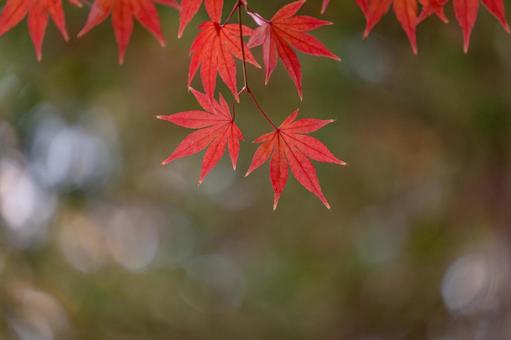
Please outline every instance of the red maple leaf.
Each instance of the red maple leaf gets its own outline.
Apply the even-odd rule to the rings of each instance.
[[[332,23],[307,16],[296,16],[296,14],[304,4],[306,0],[299,0],[284,6],[269,20],[263,19],[260,15],[253,13],[251,15],[259,26],[254,32],[248,44],[250,48],[262,45],[263,53],[263,59],[266,71],[266,84],[269,80],[272,73],[276,67],[279,57],[288,72],[296,87],[300,98],[302,98],[302,75],[301,66],[297,56],[293,48],[305,53],[316,56],[322,56],[337,60],[341,59],[334,54],[317,39],[307,32]]]
[[[471,33],[477,18],[479,7],[479,0],[453,0],[454,12],[459,25],[463,31],[464,49],[465,53],[467,53],[469,48]],[[505,7],[503,0],[481,0],[491,14],[493,14],[499,21],[506,32],[510,33],[510,29],[506,17]]]
[[[183,139],[183,140],[166,160],[161,163],[165,166],[177,159],[195,154],[207,148],[203,161],[199,181],[199,186],[211,170],[215,167],[222,157],[227,146],[232,164],[234,170],[236,168],[240,147],[240,141],[244,139],[241,131],[235,123],[230,111],[229,106],[221,94],[219,101],[212,99],[207,95],[199,92],[193,89],[190,89],[198,102],[205,111],[196,110],[177,113],[169,115],[159,116],[157,118],[163,120],[168,121],[180,126],[198,130],[191,133]]]
[[[178,32],[178,38],[181,38],[184,31],[190,22],[195,16],[199,10],[203,2],[205,2],[207,8],[211,8],[217,5],[215,4],[217,0],[182,0],[181,3],[180,16],[180,20]]]
[[[200,25],[200,32],[194,41],[190,50],[191,58],[189,70],[188,84],[189,87],[199,68],[201,69],[200,75],[205,92],[212,98],[215,92],[217,73],[238,101],[238,95],[235,58],[243,61],[243,56],[240,37],[240,29],[238,24],[220,24],[223,4],[223,0],[210,0],[206,2],[206,9],[211,20]],[[245,60],[257,67],[260,67],[245,43]],[[244,25],[242,29],[244,36],[251,35],[253,31]]]
[[[403,29],[407,35],[411,45],[414,54],[417,54],[416,28],[419,22],[417,0],[356,0],[356,2],[362,11],[366,19],[366,27],[364,33],[364,38],[366,38],[381,19],[388,11],[393,4],[393,9],[397,19]]]
[[[330,205],[322,192],[316,171],[309,159],[317,161],[345,165],[345,162],[335,157],[325,145],[315,138],[307,135],[333,122],[333,120],[305,119],[296,120],[299,112],[297,109],[274,131],[258,138],[253,142],[261,144],[256,151],[246,175],[247,176],[271,158],[270,163],[270,178],[274,192],[274,211],[276,208],[288,178],[288,169],[290,168],[296,179],[309,191],[316,195],[329,210]]]
[[[180,20],[178,32],[178,38],[181,38],[184,31],[187,26],[199,10],[204,0],[182,0],[181,3],[180,16]],[[206,2],[210,2],[213,0],[206,0]]]
[[[133,31],[133,20],[137,19],[141,25],[153,34],[162,46],[166,46],[161,30],[159,17],[155,5],[156,3],[178,8],[180,8],[176,0],[95,0],[88,17],[86,24],[79,33],[77,37],[81,37],[112,15],[112,23],[119,51],[118,59],[120,64],[123,64],[125,53]]]
[[[0,16],[0,35],[3,35],[14,27],[26,17],[28,17],[28,21],[29,33],[33,42],[36,53],[36,56],[39,61],[42,59],[42,46],[48,22],[50,16],[66,41],[68,41],[69,37],[67,32],[64,14],[62,4],[62,0],[7,0]],[[70,1],[76,4],[76,0]]]
[[[447,24],[448,20],[445,14],[444,8],[448,1],[449,0],[419,0],[422,6],[421,12],[418,19],[419,23],[426,19],[428,17],[432,15],[436,15],[443,22]]]
[[[412,47],[413,52],[417,54],[416,29],[417,25],[429,16],[435,14],[444,22],[448,22],[443,9],[449,0],[418,0],[422,7],[421,14],[417,16],[418,8],[417,0],[356,0],[356,2],[364,14],[366,19],[366,28],[364,34],[366,38],[374,27],[388,11],[392,4],[397,18],[408,37]],[[453,0],[454,12],[459,25],[463,31],[464,47],[464,51],[467,52],[469,47],[471,33],[476,21],[478,13],[480,1],[482,1],[485,6],[498,20],[506,31],[510,33],[511,31],[506,18],[505,8],[503,0]]]
[[[419,22],[434,14],[436,14],[443,22],[447,23],[448,21],[444,11],[444,7],[448,0],[419,0],[422,6],[421,13],[419,17]],[[326,10],[331,0],[323,0],[322,4],[321,13],[323,14]],[[368,1],[361,1],[357,0],[358,5],[363,9],[364,13],[368,6]]]
[[[431,15],[436,14],[443,22],[447,23],[448,21],[443,9],[448,0],[418,0],[422,6],[420,15],[417,14],[418,10],[417,0],[355,0],[362,11],[366,19],[366,27],[364,33],[366,39],[374,27],[378,24],[381,19],[389,10],[392,4],[397,19],[407,35],[413,51],[417,55],[416,28],[418,24]],[[325,12],[330,0],[323,0],[322,7],[322,13]]]

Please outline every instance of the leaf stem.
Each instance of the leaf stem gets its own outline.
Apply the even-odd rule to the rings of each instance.
[[[245,91],[249,96],[256,107],[257,109],[261,114],[270,124],[276,131],[278,128],[271,118],[268,116],[261,106],[257,100],[255,96],[250,88],[246,88],[246,91]]]
[[[236,12],[242,5],[242,1],[236,1],[235,5],[234,5],[229,14],[225,20],[223,25],[227,24],[231,20],[233,16]]]
[[[236,117],[236,100],[233,100],[232,105],[232,120],[235,121]]]

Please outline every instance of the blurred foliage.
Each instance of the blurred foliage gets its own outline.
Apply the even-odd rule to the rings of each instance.
[[[263,74],[250,69],[253,87],[265,108],[278,122],[299,106],[303,115],[338,120],[317,135],[351,165],[346,168],[318,165],[318,173],[334,211],[328,211],[292,179],[288,184],[277,212],[271,212],[272,196],[267,167],[244,179],[243,175],[255,146],[248,142],[269,128],[245,97],[239,109],[239,123],[248,141],[243,144],[238,173],[233,173],[226,158],[199,189],[195,188],[201,157],[186,158],[164,169],[160,163],[187,132],[153,117],[197,107],[186,87],[188,48],[196,31],[191,27],[182,40],[176,40],[177,14],[168,8],[161,11],[168,47],[163,49],[139,26],[129,48],[125,66],[116,65],[116,48],[110,26],[103,25],[83,38],[64,43],[52,26],[47,34],[43,63],[36,63],[26,28],[19,26],[0,40],[0,276],[0,339],[431,339],[509,339],[510,330],[510,285],[511,157],[511,41],[487,13],[480,15],[469,55],[463,55],[458,27],[431,19],[418,28],[420,55],[414,58],[399,24],[387,16],[367,41],[362,41],[363,18],[352,1],[333,1],[325,17],[337,23],[317,33],[344,61],[340,63],[304,56],[304,102],[300,102],[284,70],[280,66],[269,85],[263,86]],[[67,6],[70,31],[77,32],[87,11]],[[283,0],[252,4],[267,16],[283,4]],[[320,0],[307,2],[303,13],[319,16]]]

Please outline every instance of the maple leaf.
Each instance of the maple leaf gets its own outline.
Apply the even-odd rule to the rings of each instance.
[[[238,24],[220,24],[223,4],[223,0],[211,0],[206,2],[206,10],[211,20],[200,25],[200,32],[192,44],[190,52],[191,57],[188,80],[189,87],[199,68],[202,82],[205,91],[210,97],[214,96],[216,85],[217,73],[227,86],[237,101],[239,100],[238,95],[235,58],[243,61],[243,56],[240,37],[240,29]],[[260,67],[245,43],[244,42],[245,56],[245,60],[257,67]],[[244,36],[249,36],[253,33],[251,29],[242,25],[242,32]]]
[[[329,149],[320,141],[313,137],[307,135],[333,122],[335,120],[305,119],[296,120],[300,110],[296,110],[274,131],[258,138],[253,142],[261,144],[256,151],[246,175],[247,176],[271,158],[270,163],[270,178],[274,192],[274,202],[273,209],[276,209],[282,192],[287,182],[289,169],[290,168],[298,182],[309,191],[318,197],[325,206],[330,210],[330,205],[322,192],[316,171],[309,159],[321,162],[332,163],[346,166],[345,162],[335,157]]]
[[[161,30],[159,17],[155,5],[156,3],[165,5],[176,8],[180,8],[176,0],[95,0],[90,11],[86,24],[79,33],[77,37],[82,37],[105,20],[111,15],[113,27],[119,51],[118,59],[120,64],[123,64],[125,53],[133,31],[133,20],[137,19],[139,23],[154,35],[162,47],[166,45]]]
[[[469,48],[471,33],[477,18],[479,7],[479,0],[453,0],[454,11],[457,21],[463,32],[464,52],[467,53]],[[498,20],[507,33],[511,33],[510,28],[506,19],[506,14],[503,0],[482,0],[482,2],[486,7],[490,13],[494,15]]]
[[[185,30],[188,25],[198,12],[203,2],[206,4],[206,8],[210,7],[210,8],[214,7],[217,0],[182,0],[181,3],[180,16],[180,20],[178,32],[178,38],[181,38]],[[246,0],[241,2],[246,5]]]
[[[265,20],[257,14],[253,13],[251,15],[255,21],[259,26],[254,32],[249,41],[248,46],[251,48],[262,45],[266,82],[267,84],[277,64],[279,57],[294,83],[301,99],[302,97],[302,75],[301,66],[297,56],[293,48],[310,55],[327,57],[338,61],[341,59],[334,54],[317,39],[306,32],[331,24],[330,22],[307,16],[296,16],[296,14],[304,4],[306,0],[299,0],[286,5],[277,11],[275,15],[269,20]]]
[[[180,16],[180,20],[178,32],[178,38],[181,38],[185,29],[190,22],[199,10],[204,0],[182,0],[181,3]],[[206,0],[206,2],[210,2],[212,0]]]
[[[48,22],[48,18],[51,17],[64,39],[68,42],[69,38],[66,28],[64,13],[62,5],[62,0],[7,0],[0,16],[0,36],[6,33],[14,27],[26,17],[28,17],[28,23],[29,33],[35,49],[37,59],[40,61],[42,58],[42,46]]]
[[[364,14],[366,21],[366,27],[364,33],[364,38],[367,38],[374,27],[378,24],[381,19],[389,10],[392,5],[396,18],[407,35],[411,45],[414,54],[418,53],[416,37],[416,28],[419,22],[418,9],[417,0],[356,0],[356,2]]]
[[[366,19],[366,28],[364,34],[366,38],[374,27],[388,11],[392,4],[397,18],[407,35],[412,47],[413,52],[417,55],[416,28],[418,24],[431,15],[435,14],[446,24],[448,20],[443,9],[449,0],[418,0],[422,7],[420,15],[417,15],[418,9],[417,0],[356,0],[357,5],[360,7]],[[463,32],[464,48],[465,53],[468,51],[471,33],[476,21],[478,13],[480,1],[483,3],[490,13],[496,17],[506,32],[511,33],[506,17],[504,1],[500,0],[453,0],[454,11],[457,21]]]
[[[168,121],[180,126],[197,130],[187,135],[168,158],[161,163],[165,166],[177,159],[195,154],[207,148],[204,156],[199,180],[198,184],[200,185],[211,170],[215,167],[222,157],[227,146],[233,168],[235,170],[239,154],[240,146],[240,141],[244,139],[241,131],[235,123],[230,111],[229,106],[221,94],[218,102],[207,95],[199,92],[191,88],[190,90],[204,111],[195,110],[177,113],[169,115],[158,116],[157,118],[163,120]]]
[[[419,24],[421,22],[430,16],[435,14],[443,23],[448,23],[448,20],[445,14],[444,8],[448,1],[449,0],[419,0],[422,6],[421,12],[418,19]]]

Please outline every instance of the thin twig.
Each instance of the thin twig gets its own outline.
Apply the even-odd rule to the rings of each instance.
[[[241,6],[238,6],[238,17],[239,29],[240,41],[242,53],[243,70],[244,88],[249,89],[247,73],[246,59],[246,55],[243,36],[243,30],[242,15]],[[242,0],[238,1],[238,5],[242,2],[240,1]]]
[[[270,124],[274,129],[279,129],[272,120],[267,114],[258,102],[249,85],[247,72],[246,53],[244,44],[243,33],[242,10],[242,5],[245,5],[247,11],[248,10],[247,6],[242,2],[244,1],[240,0],[237,3],[238,18],[241,49],[242,53],[242,60],[243,74],[244,86],[238,94],[247,93],[259,112]]]

